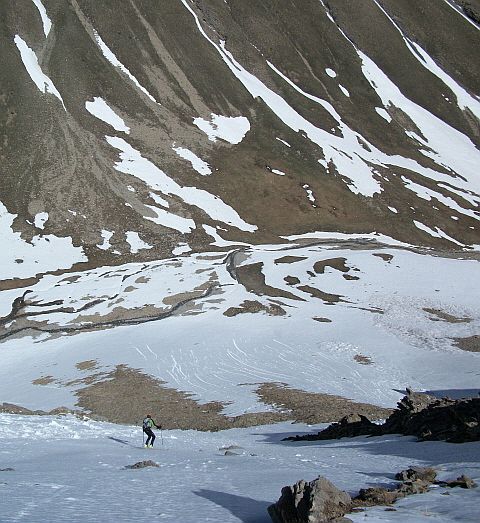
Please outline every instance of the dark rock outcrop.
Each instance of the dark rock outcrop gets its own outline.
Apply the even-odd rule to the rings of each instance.
[[[448,442],[457,443],[480,440],[480,398],[462,399],[455,400],[447,398],[440,399],[423,393],[414,392],[407,389],[407,395],[398,403],[397,408],[382,425],[376,425],[363,416],[359,419],[351,416],[344,417],[339,423],[334,423],[319,433],[312,435],[291,437],[286,439],[293,441],[334,439],[344,437],[368,436],[390,434],[414,435],[421,440],[444,440]]]
[[[310,483],[302,480],[291,486],[283,487],[280,499],[274,504],[268,507],[268,511],[274,523],[321,523],[347,521],[343,516],[351,510],[351,499],[349,495],[335,487],[330,481],[323,477],[319,477]]]
[[[458,487],[466,489],[470,489],[478,487],[477,485],[472,479],[465,475],[462,475],[455,480],[450,480],[443,482],[437,482],[438,485],[453,488]]]
[[[436,480],[437,472],[433,468],[427,467],[426,468],[420,467],[412,467],[396,474],[395,477],[396,480],[404,482],[411,481],[418,481],[416,480],[426,481],[432,483]]]
[[[320,477],[309,483],[302,480],[291,486],[283,487],[280,499],[274,504],[268,507],[268,511],[274,523],[312,523],[345,522],[351,520],[343,517],[347,513],[360,511],[365,507],[383,505],[389,507],[399,499],[410,495],[427,493],[431,484],[445,487],[476,488],[476,483],[467,476],[463,475],[455,480],[443,481],[436,481],[436,471],[431,468],[414,467],[397,473],[394,478],[402,482],[392,488],[378,487],[373,487],[361,489],[356,497],[352,498],[346,493],[338,489],[326,478]]]
[[[159,465],[153,461],[151,460],[147,460],[139,462],[138,462],[132,465],[128,465],[124,467],[127,469],[139,469],[149,467],[159,467]]]

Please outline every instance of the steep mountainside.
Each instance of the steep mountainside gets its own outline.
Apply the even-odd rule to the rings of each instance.
[[[172,428],[214,429],[282,420],[333,421],[351,409],[382,417],[406,388],[477,394],[480,344],[479,273],[480,221],[480,1],[424,0],[4,0],[0,2],[0,344],[0,410],[79,408],[103,419],[132,423],[141,411],[161,412]]]
[[[478,227],[480,194],[480,134],[479,1],[369,0],[354,3],[340,0],[265,1],[245,0],[121,0],[8,0],[0,3],[2,74],[0,78],[0,157],[1,163],[0,206],[2,233],[16,245],[3,263],[3,284],[14,276],[25,277],[82,262],[90,266],[167,257],[181,250],[205,250],[217,233],[225,239],[255,244],[279,241],[279,236],[315,231],[378,232],[410,243],[454,248],[480,243]],[[41,261],[43,250],[55,245],[67,255],[57,265]],[[27,269],[28,260],[39,256],[38,266]]]

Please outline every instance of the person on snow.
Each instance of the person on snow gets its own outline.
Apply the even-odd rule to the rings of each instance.
[[[153,420],[150,414],[148,414],[143,421],[143,432],[147,435],[147,439],[145,443],[145,448],[152,448],[156,437],[152,429],[153,428],[161,429],[161,426],[157,426],[157,425]]]

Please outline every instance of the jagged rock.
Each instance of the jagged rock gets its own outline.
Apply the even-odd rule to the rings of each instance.
[[[350,521],[342,517],[351,509],[351,498],[347,493],[339,490],[328,480],[323,477],[319,477],[310,483],[302,480],[291,486],[283,487],[280,499],[275,503],[267,508],[273,523],[321,523],[345,521]]]
[[[407,395],[398,403],[397,408],[382,425],[376,425],[363,416],[358,418],[349,416],[342,419],[339,423],[335,423],[315,435],[298,436],[287,438],[292,441],[305,440],[316,440],[335,439],[343,437],[354,437],[362,435],[402,434],[415,436],[421,440],[444,440],[448,442],[457,443],[480,440],[480,398],[462,399],[455,400],[448,398],[439,399],[423,393],[416,393],[407,388]]]
[[[443,482],[437,482],[442,486],[444,486],[452,488],[457,487],[468,489],[475,488],[477,487],[477,485],[472,479],[465,475],[462,475],[455,480],[451,480]]]
[[[369,419],[362,415],[355,415],[344,416],[338,423],[334,423],[325,429],[313,435],[305,435],[286,438],[286,440],[294,441],[305,440],[317,440],[336,439],[344,437],[355,437],[361,435],[375,435],[379,433],[379,426],[371,422]]]
[[[437,475],[436,471],[432,468],[414,467],[409,468],[400,472],[395,475],[395,479],[402,482],[419,480],[426,481],[432,484],[435,480]]]
[[[137,469],[149,467],[159,467],[159,465],[151,460],[146,460],[144,461],[138,462],[132,465],[128,465],[124,467],[127,469]]]
[[[381,487],[370,487],[372,488],[360,489],[358,496],[353,499],[353,503],[357,506],[367,506],[386,505],[390,505],[394,503],[399,497],[404,497],[396,490],[391,490]]]
[[[399,497],[404,497],[408,495],[417,494],[427,493],[432,482],[418,479],[417,480],[404,482],[395,490],[399,495]]]

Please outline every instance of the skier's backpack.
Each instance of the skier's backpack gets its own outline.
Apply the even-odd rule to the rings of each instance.
[[[143,429],[146,429],[150,427],[150,420],[151,422],[150,418],[145,418],[143,421]]]

